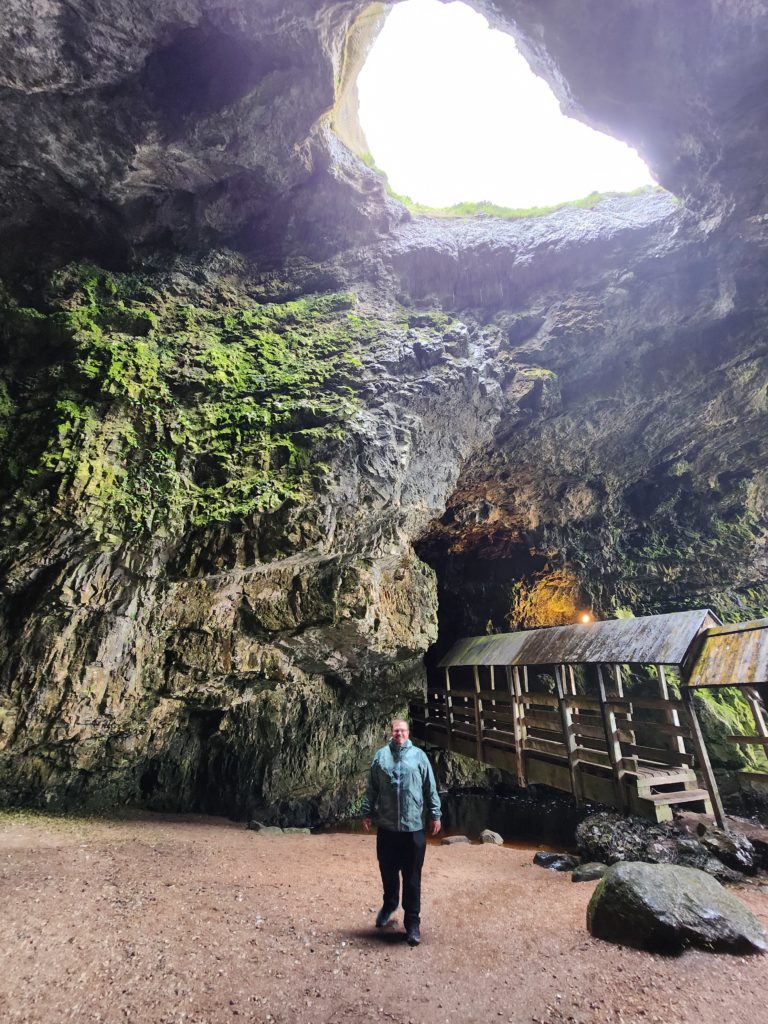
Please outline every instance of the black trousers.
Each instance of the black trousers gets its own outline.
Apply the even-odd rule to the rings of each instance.
[[[377,855],[383,886],[383,908],[390,912],[395,912],[400,902],[400,878],[402,874],[402,902],[405,926],[420,923],[420,909],[421,875],[426,849],[426,837],[423,829],[413,832],[397,832],[379,828],[377,834]]]

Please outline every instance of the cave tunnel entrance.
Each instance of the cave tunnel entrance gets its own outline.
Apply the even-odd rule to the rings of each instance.
[[[437,578],[438,608],[438,638],[426,653],[424,661],[429,684],[442,685],[437,666],[444,655],[460,638],[525,629],[590,621],[596,616],[584,584],[562,554],[555,552],[539,537],[526,532],[516,521],[513,506],[507,510],[505,521],[500,521],[498,508],[491,514],[482,496],[483,486],[475,488],[462,486],[462,477],[441,518],[432,521],[413,547],[417,556],[432,568]]]
[[[450,543],[440,530],[441,523],[437,523],[413,545],[417,555],[436,572],[438,593],[438,639],[425,654],[425,665],[428,679],[431,684],[438,662],[459,637],[509,630],[515,589],[522,581],[531,580],[547,570],[546,556],[533,553],[527,545],[497,539],[496,545],[487,541],[474,544],[469,540],[464,548],[454,541]]]
[[[435,0],[406,0],[393,6],[369,52],[356,81],[359,104],[359,125],[365,138],[358,134],[357,146],[366,160],[386,173],[393,193],[433,208],[466,207],[481,203],[516,209],[544,207],[609,191],[624,192],[655,184],[645,163],[631,147],[563,114],[549,84],[535,75],[509,34],[491,29],[483,16],[462,2],[445,4]]]

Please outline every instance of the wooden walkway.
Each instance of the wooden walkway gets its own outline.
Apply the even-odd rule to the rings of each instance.
[[[545,692],[540,676],[531,679],[527,667],[471,667],[475,685],[471,690],[454,687],[446,670],[446,687],[429,689],[426,701],[411,705],[412,731],[415,740],[461,754],[512,773],[520,785],[544,784],[573,794],[577,802],[596,801],[657,820],[670,820],[673,806],[683,804],[708,814],[721,809],[718,794],[700,786],[695,768],[699,768],[707,782],[714,786],[698,723],[686,700],[670,699],[662,666],[657,667],[660,697],[625,697],[621,666],[595,666],[595,697],[578,693],[572,666],[554,666],[555,692]]]

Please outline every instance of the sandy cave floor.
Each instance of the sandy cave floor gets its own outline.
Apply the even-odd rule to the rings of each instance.
[[[421,947],[406,946],[401,926],[378,933],[372,926],[380,895],[373,837],[343,834],[264,837],[222,819],[148,815],[112,821],[10,815],[0,815],[0,1019],[5,1024],[55,1024],[60,1021],[213,1024],[224,1021],[293,1022],[524,1022],[534,1024],[633,1022],[757,1024],[765,1019],[768,996],[768,957],[734,957],[690,951],[680,958],[663,958],[593,940],[585,930],[585,910],[595,883],[571,883],[570,877],[533,866],[531,850],[474,845],[430,846],[425,867]],[[743,885],[736,891],[768,927],[768,889]]]

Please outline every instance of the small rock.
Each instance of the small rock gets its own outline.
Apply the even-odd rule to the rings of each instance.
[[[312,833],[308,827],[287,827],[282,829],[283,834],[306,834],[308,835]]]
[[[442,839],[441,844],[444,845],[453,845],[465,843],[470,843],[470,840],[467,836],[461,835],[455,836],[447,836]]]
[[[556,871],[572,871],[578,866],[579,862],[577,858],[567,854],[538,851],[534,856],[533,863],[539,866]]]
[[[768,870],[768,830],[761,829],[760,831],[751,832],[748,837],[753,846],[755,862],[756,866],[764,870]]]
[[[488,829],[486,829],[481,832],[480,837],[482,843],[486,844],[503,845],[503,837],[498,833]]]
[[[589,862],[577,866],[573,871],[571,878],[572,882],[591,881],[602,878],[608,869],[608,865],[596,862]]]
[[[739,900],[725,889],[712,877],[697,869],[668,864],[654,865],[638,862],[622,862],[610,867],[593,893],[587,912],[587,925],[591,935],[610,941],[651,951],[680,954],[690,944],[708,950],[738,953],[768,952],[768,937],[754,914]]]
[[[255,831],[262,835],[283,835],[284,833],[283,829],[277,826],[266,825],[255,820],[253,820],[247,823],[247,829]]]

